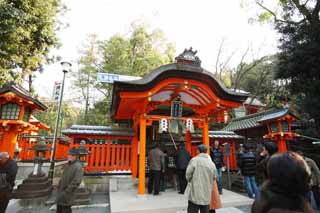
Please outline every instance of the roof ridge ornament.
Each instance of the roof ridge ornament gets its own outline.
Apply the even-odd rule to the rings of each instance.
[[[201,65],[201,61],[197,55],[196,57],[197,51],[195,50],[194,52],[192,47],[188,48],[190,49],[185,48],[185,50],[180,55],[175,58],[176,62],[179,63],[195,66],[200,67]]]

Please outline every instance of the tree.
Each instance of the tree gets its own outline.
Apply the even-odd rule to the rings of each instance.
[[[308,113],[315,121],[318,132],[318,136],[320,136],[320,111],[318,110],[320,107],[320,76],[319,72],[320,62],[320,21],[319,17],[320,7],[320,0],[301,1],[299,0],[283,0],[279,1],[278,9],[282,13],[277,13],[263,5],[263,2],[257,0],[256,2],[268,13],[273,17],[275,28],[281,35],[279,48],[281,49],[277,66],[277,78],[289,80],[288,87],[291,93],[297,95],[300,100],[301,108]]]
[[[53,102],[46,99],[42,99],[41,101],[46,104],[46,106],[49,108],[45,111],[35,111],[33,114],[37,119],[46,125],[50,127],[50,128],[49,132],[45,131],[44,132],[40,132],[40,134],[45,134],[52,135],[54,132],[57,113],[58,107],[56,102]],[[74,107],[69,103],[65,102],[62,106],[62,112],[61,121],[62,121],[59,125],[62,123],[62,127],[61,125],[58,130],[60,135],[61,130],[69,127],[77,121],[79,117],[79,112],[80,110],[78,108]]]
[[[0,71],[1,75],[0,80],[0,85],[10,80],[16,80],[21,81],[25,76],[29,75],[29,90],[31,90],[32,78],[31,72],[35,71],[42,71],[42,63],[47,63],[51,60],[48,55],[51,48],[58,46],[58,40],[56,35],[56,31],[58,27],[57,14],[61,8],[60,7],[60,0],[0,0]]]
[[[79,64],[80,69],[76,74],[75,80],[73,84],[75,88],[80,90],[84,99],[88,100],[88,88],[91,87],[100,92],[103,96],[102,100],[90,104],[93,108],[86,107],[85,114],[86,119],[81,120],[81,124],[104,125],[108,122],[107,117],[111,102],[111,98],[112,84],[102,83],[97,82],[96,78],[96,74],[100,72],[117,74],[135,76],[142,76],[154,69],[164,64],[170,63],[174,61],[175,49],[174,45],[166,41],[166,40],[162,31],[157,29],[151,32],[147,26],[143,24],[132,24],[132,28],[128,36],[117,34],[104,41],[99,41],[91,36],[87,44],[82,50],[82,56],[80,57]],[[86,105],[89,106],[88,101]]]

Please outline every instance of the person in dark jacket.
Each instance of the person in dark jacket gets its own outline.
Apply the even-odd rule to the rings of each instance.
[[[267,165],[268,177],[262,186],[259,198],[255,200],[252,206],[252,213],[291,213],[296,212],[312,213],[314,212],[306,198],[306,193],[308,192],[311,173],[306,161],[298,154],[293,152],[287,152],[283,153],[274,154],[269,160]]]
[[[155,148],[151,149],[148,156],[148,162],[150,170],[149,174],[148,187],[148,193],[151,194],[153,190],[153,193],[155,195],[159,195],[160,188],[160,184],[161,172],[165,173],[165,162],[164,153],[161,151],[159,142],[157,143]]]
[[[68,157],[68,164],[65,168],[63,172],[62,176],[58,185],[57,202],[57,213],[70,213],[72,212],[71,207],[73,204],[75,199],[76,193],[76,191],[80,184],[82,180],[83,176],[83,171],[82,166],[78,158],[79,151],[75,148],[73,148],[68,151],[67,159]]]
[[[241,171],[241,173],[244,177],[245,184],[249,198],[258,198],[259,194],[259,190],[257,186],[255,177],[256,175],[256,157],[251,148],[249,144],[245,144],[244,149],[245,147],[245,150],[241,157],[239,161],[239,167]]]
[[[15,184],[16,175],[18,170],[18,167],[16,162],[10,158],[8,152],[1,152],[0,155],[0,213],[5,213],[7,207],[10,199],[13,188]]]
[[[180,143],[179,149],[176,154],[176,166],[179,183],[179,194],[184,194],[187,185],[186,174],[186,170],[189,162],[191,158],[191,156],[187,150],[186,151],[185,145],[183,142],[181,145]]]
[[[224,156],[222,151],[221,150],[219,143],[220,142],[216,140],[210,150],[210,154],[211,158],[214,163],[216,167],[216,175],[217,175],[216,179],[218,187],[219,193],[220,194],[222,194],[222,168],[224,165]]]
[[[267,179],[268,174],[267,173],[267,164],[271,156],[278,152],[278,147],[277,143],[273,142],[265,142],[264,144],[263,142],[262,150],[260,153],[260,159],[258,160],[257,169],[258,173],[262,173],[263,177],[263,181]]]

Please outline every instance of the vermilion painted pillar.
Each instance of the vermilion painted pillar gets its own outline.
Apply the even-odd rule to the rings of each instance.
[[[209,135],[208,120],[206,116],[204,119],[203,117],[203,127],[202,132],[203,140],[203,144],[207,146],[208,150],[208,154],[210,154],[210,148]]]
[[[10,128],[8,131],[3,131],[2,140],[0,143],[0,152],[1,152],[5,151],[9,153],[10,157],[13,158],[16,144],[18,133],[16,131],[12,131]]]
[[[278,142],[278,150],[281,154],[282,153],[287,151],[286,140],[284,138],[280,138],[277,142]]]
[[[132,161],[131,164],[132,177],[135,178],[137,177],[137,163],[138,151],[137,153],[138,149],[138,138],[136,134],[132,139],[132,143],[131,156]]]
[[[139,175],[138,190],[138,194],[143,195],[145,192],[145,168],[146,150],[146,119],[143,113],[140,116],[140,148],[139,167]]]
[[[190,131],[187,131],[186,134],[185,138],[186,140],[186,147],[187,151],[191,154],[191,146],[192,148],[191,139],[191,135]]]

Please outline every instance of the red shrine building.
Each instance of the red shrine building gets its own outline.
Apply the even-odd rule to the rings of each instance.
[[[145,194],[146,161],[148,149],[158,142],[175,149],[181,142],[185,142],[187,149],[194,154],[195,147],[199,142],[209,146],[218,135],[209,131],[209,123],[224,123],[226,115],[229,111],[240,106],[247,99],[248,94],[234,92],[228,89],[208,71],[202,68],[200,59],[196,55],[196,51],[186,49],[182,54],[177,57],[175,63],[162,66],[154,70],[140,80],[123,82],[115,81],[113,85],[111,111],[111,120],[120,127],[115,128],[107,127],[79,126],[75,125],[63,131],[64,134],[70,137],[72,146],[77,146],[81,140],[85,140],[92,153],[88,158],[88,170],[109,172],[112,168],[115,171],[129,171],[133,178],[138,178],[138,194]],[[242,137],[228,132],[221,132],[220,136],[236,139]]]

